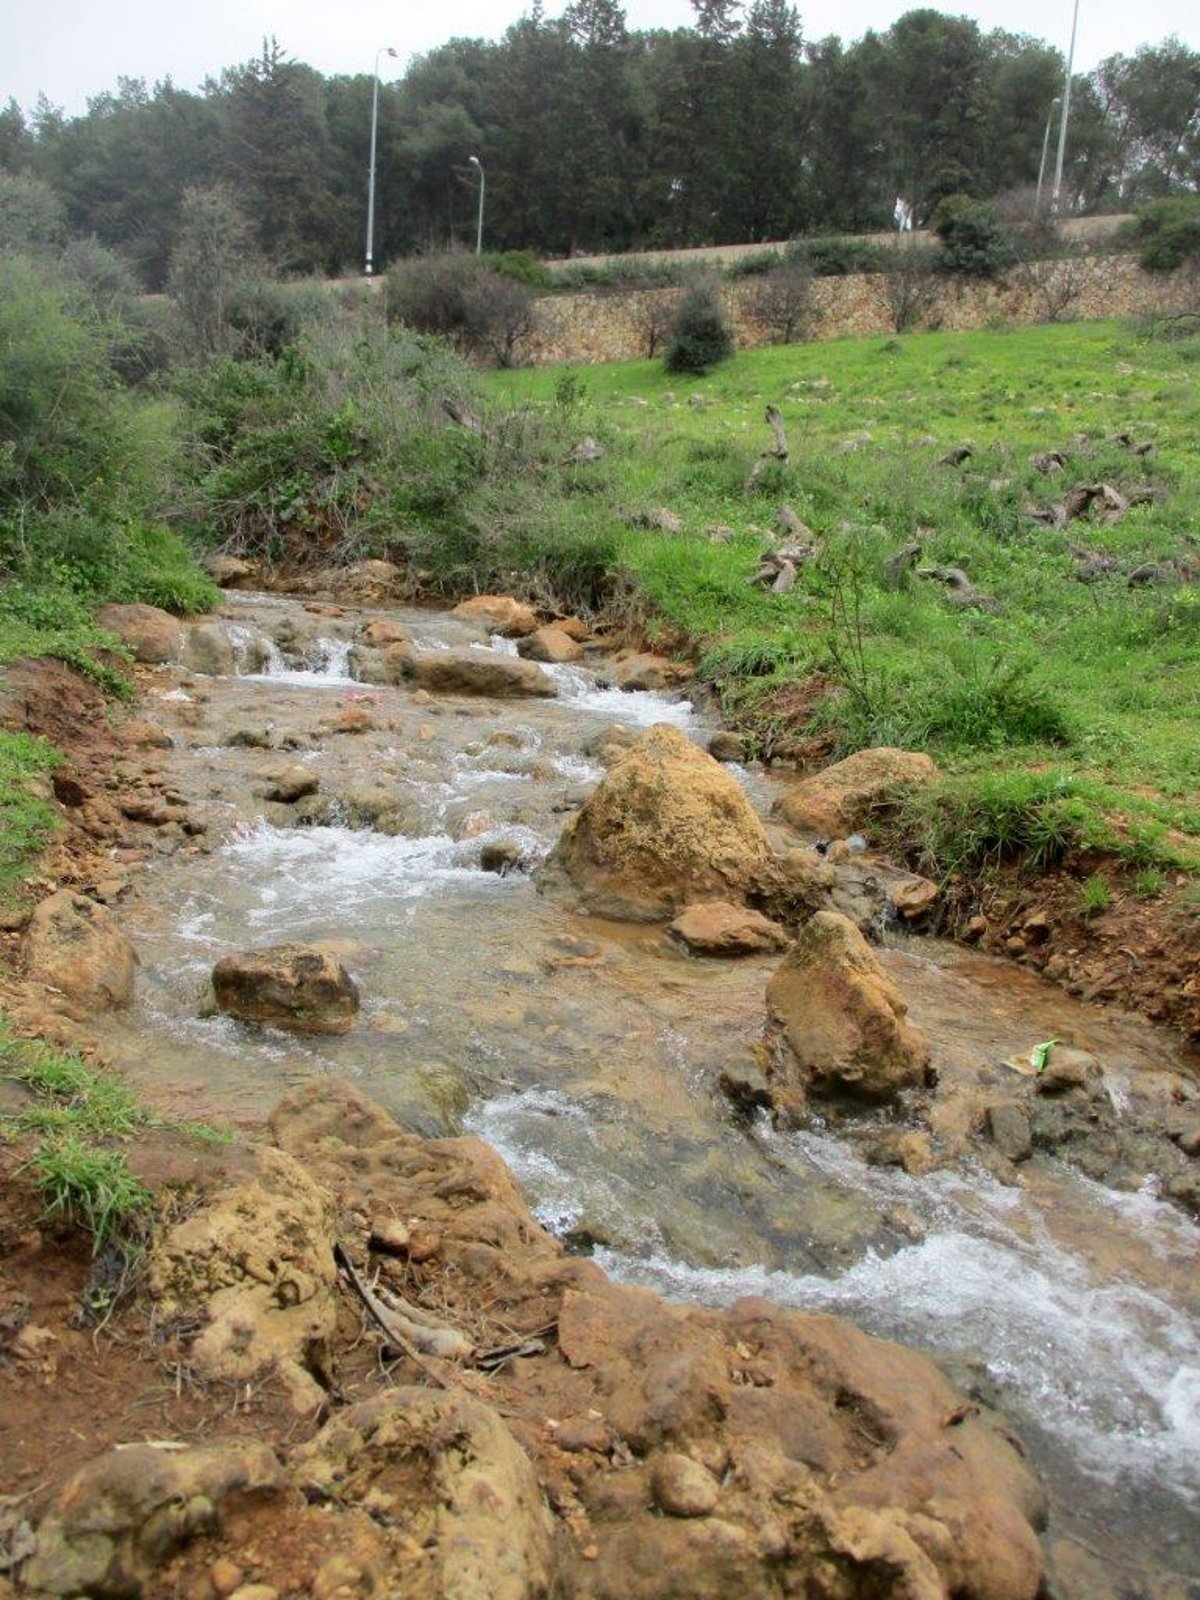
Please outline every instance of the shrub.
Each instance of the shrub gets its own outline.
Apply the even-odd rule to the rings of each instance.
[[[665,358],[665,366],[670,372],[703,374],[730,356],[734,348],[733,335],[716,287],[712,282],[702,282],[689,289],[682,298],[675,314]]]
[[[911,331],[930,321],[937,304],[939,285],[934,273],[936,252],[922,241],[899,241],[888,251],[885,259],[883,292],[892,326],[897,333]]]
[[[515,365],[517,347],[534,329],[534,314],[531,294],[519,281],[484,264],[482,258],[451,254],[418,258],[397,264],[388,274],[385,313],[389,322],[399,322],[418,332],[451,338],[462,350],[489,356],[499,367]]]
[[[881,271],[885,258],[884,248],[871,242],[839,237],[800,239],[789,248],[788,260],[807,266],[815,276],[839,276]]]
[[[810,338],[815,312],[812,270],[806,263],[794,260],[776,268],[755,282],[746,295],[745,304],[751,315],[771,333],[774,342],[786,344]]]
[[[1139,262],[1143,268],[1153,271],[1172,271],[1191,261],[1200,261],[1200,196],[1191,195],[1156,200],[1138,208],[1134,222],[1129,226],[1131,236],[1139,245]]]
[[[940,202],[934,214],[932,226],[941,243],[941,251],[936,263],[938,270],[967,276],[991,278],[999,276],[1020,259],[1021,252],[1016,234],[1002,223],[988,205],[958,193]]]

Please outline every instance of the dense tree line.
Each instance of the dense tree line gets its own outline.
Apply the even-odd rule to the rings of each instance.
[[[847,46],[835,37],[806,41],[799,12],[785,0],[693,0],[694,25],[672,31],[630,32],[618,0],[571,0],[556,19],[535,4],[498,42],[458,39],[412,62],[402,80],[380,87],[376,260],[474,239],[479,157],[487,174],[487,244],[548,254],[742,241],[888,226],[897,194],[912,200],[919,219],[952,192],[985,198],[1033,188],[1054,100],[1063,90],[1063,58],[1045,43],[923,8]],[[72,119],[42,101],[28,118],[14,102],[0,112],[0,169],[39,180],[57,196],[66,228],[119,250],[152,288],[165,283],[186,193],[216,185],[235,202],[262,259],[283,273],[336,272],[362,264],[372,75],[326,77],[289,59],[272,39],[257,58],[210,80],[199,93],[127,78]],[[1073,83],[1064,202],[1076,211],[1112,208],[1200,188],[1200,54],[1172,39],[1108,61]]]

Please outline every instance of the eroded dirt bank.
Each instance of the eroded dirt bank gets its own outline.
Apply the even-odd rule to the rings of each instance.
[[[18,1550],[37,1521],[46,1535],[31,1572],[43,1591],[215,1595],[258,1583],[279,1594],[1034,1594],[1042,1558],[1028,1533],[1042,1517],[1020,1458],[978,1398],[951,1392],[924,1359],[867,1340],[845,1324],[743,1298],[727,1311],[676,1308],[610,1282],[595,1263],[564,1255],[526,1209],[499,1161],[475,1141],[404,1135],[386,1116],[329,1078],[355,1075],[424,1131],[461,1126],[464,1104],[512,1140],[511,1106],[496,1098],[511,1061],[504,1029],[593,1111],[622,1098],[657,1137],[679,1183],[639,1224],[609,1209],[581,1165],[567,1232],[575,1247],[619,1263],[643,1228],[701,1259],[794,1263],[798,1254],[830,1271],[851,1239],[886,1256],[931,1229],[896,1186],[981,1155],[1006,1183],[1053,1183],[1031,1150],[1055,1148],[1132,1192],[1165,1160],[1187,1177],[1192,1104],[1181,1059],[1150,1051],[1124,1098],[1082,1067],[1057,1093],[1005,1065],[982,1011],[979,966],[963,972],[970,1028],[937,1038],[946,990],[923,987],[920,940],[884,954],[934,1040],[935,1090],[920,1090],[896,1114],[823,1109],[893,1188],[882,1220],[839,1198],[837,1226],[792,1194],[785,1123],[736,1169],[721,1175],[693,1102],[743,1096],[740,1115],[769,1080],[751,1046],[764,1021],[763,989],[778,956],[757,956],[695,988],[701,962],[671,955],[663,932],[578,922],[514,896],[520,933],[494,943],[476,900],[457,938],[461,969],[432,941],[434,966],[459,990],[460,1037],[451,1018],[426,1022],[413,1000],[433,974],[416,969],[409,990],[383,1000],[379,979],[412,934],[410,902],[391,936],[367,919],[341,951],[373,997],[351,1043],[290,1048],[252,1067],[234,1033],[144,1033],[141,1085],[175,1113],[225,1106],[259,1132],[280,1091],[295,1083],[267,1144],[283,1155],[190,1144],[176,1136],[147,1141],[134,1156],[200,1234],[215,1190],[250,1191],[281,1244],[262,1258],[204,1234],[202,1267],[161,1270],[154,1311],[125,1313],[95,1340],[70,1327],[92,1265],[38,1224],[22,1182],[7,1184],[5,1310],[10,1329],[5,1458],[22,1462],[8,1524]],[[62,881],[134,926],[144,962],[137,981],[159,1015],[197,1016],[192,969],[203,963],[169,942],[180,913],[215,914],[202,898],[215,871],[246,874],[247,892],[231,913],[267,934],[303,918],[299,901],[275,922],[251,883],[262,834],[246,854],[221,854],[250,816],[292,831],[304,821],[310,839],[345,813],[316,810],[319,795],[360,807],[363,838],[421,836],[421,798],[395,772],[451,745],[479,778],[445,803],[444,822],[457,852],[482,851],[498,824],[514,850],[496,889],[517,884],[529,842],[496,795],[519,777],[565,818],[596,778],[512,743],[493,705],[344,682],[313,700],[281,678],[264,702],[261,686],[147,668],[140,713],[114,733],[81,701],[79,738],[55,784],[71,825],[46,862],[44,891]],[[46,1518],[61,1477],[110,1443],[148,1439],[234,1442],[217,1458],[170,1451],[97,1470],[108,1483],[135,1479],[82,1572],[73,1518],[84,1490]],[[384,1285],[452,1328],[471,1346],[471,1364],[404,1355],[399,1361],[330,1262],[336,1237],[359,1270],[382,1265]],[[203,1371],[213,1292],[248,1287],[254,1327],[288,1313],[303,1331],[286,1351],[267,1336],[272,1360]],[[96,1031],[63,995],[8,979],[7,1006],[24,1024],[84,1041]],[[1126,1579],[1051,1522],[1061,1593],[1117,1594]],[[1157,1570],[1139,1570],[1143,1593],[1175,1597],[1187,1571],[1174,1512]],[[22,716],[60,717],[75,690],[64,681],[21,687]],[[322,774],[318,797],[268,798],[287,767],[308,763]],[[360,628],[355,612],[289,613],[293,632],[337,628],[347,640]],[[1111,1034],[1078,1004],[1062,1015],[1101,1064]],[[600,1115],[589,1138],[605,1164],[628,1142],[626,1123]],[[492,1372],[473,1353],[540,1342]],[[738,1186],[748,1221],[708,1222]],[[602,1035],[586,997],[600,985],[614,1022]],[[699,1002],[724,1046],[687,1032]],[[753,1247],[755,1218],[772,1218],[777,1245]],[[260,1337],[229,1313],[234,1352]],[[842,903],[854,909],[855,862],[845,862]],[[1043,1035],[1040,990],[1020,1000]],[[509,1103],[545,1090],[509,1080]],[[507,1061],[489,1078],[481,1041]],[[498,752],[511,751],[508,774],[491,778]],[[417,1058],[419,1083],[402,1077],[402,1062]],[[106,1281],[92,1277],[91,1301],[104,1302]]]

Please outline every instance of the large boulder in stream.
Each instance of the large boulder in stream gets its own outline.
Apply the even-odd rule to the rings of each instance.
[[[269,1025],[304,1034],[341,1034],[352,1028],[360,1005],[357,986],[343,965],[323,949],[296,944],[288,944],[227,954],[216,965],[211,976],[217,1009],[240,1020]]]
[[[60,991],[75,1008],[94,1013],[132,1004],[137,957],[134,947],[102,904],[64,888],[40,903],[34,911],[25,937],[24,956],[30,975]]]
[[[865,828],[874,814],[896,804],[904,795],[933,782],[937,775],[936,765],[927,754],[882,747],[858,752],[813,775],[792,784],[775,805],[776,812],[792,826],[801,831],[841,838]]]
[[[539,625],[536,611],[533,607],[510,596],[496,595],[478,595],[460,602],[451,613],[455,618],[483,624],[491,631],[513,639],[533,634]]]
[[[780,1109],[802,1108],[806,1092],[879,1102],[893,1100],[902,1090],[924,1084],[930,1052],[924,1037],[906,1021],[907,1003],[853,922],[836,911],[821,911],[812,917],[767,985],[768,1014],[778,1047],[770,1086]]]
[[[178,651],[181,634],[181,624],[178,618],[159,608],[144,604],[113,604],[102,605],[95,614],[96,622],[119,639],[131,652],[135,661],[145,664],[162,664],[174,659]]]
[[[568,892],[585,911],[620,920],[647,922],[667,920],[685,905],[704,898],[740,902],[758,885],[771,854],[765,831],[736,779],[674,726],[661,723],[648,730],[610,770],[566,828],[539,874],[540,887]]]
[[[497,698],[553,697],[558,693],[554,680],[536,663],[485,650],[452,649],[417,652],[402,643],[387,649],[384,657],[389,675],[384,681],[411,683],[434,694],[479,696]]]

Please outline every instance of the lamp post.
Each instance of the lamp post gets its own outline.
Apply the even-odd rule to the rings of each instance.
[[[1045,128],[1036,190],[1034,214],[1035,219],[1041,216],[1041,202],[1051,129],[1055,111],[1061,104],[1061,97],[1055,96],[1050,103]]]
[[[479,158],[472,154],[468,159],[469,164],[477,169],[479,176],[479,192],[477,216],[476,245],[476,255],[481,254],[482,250],[485,186],[485,173]]]
[[[374,67],[370,142],[368,202],[365,263],[365,276],[370,277],[373,272],[373,247],[374,231],[375,185],[380,59],[385,53],[395,59],[397,53],[393,47],[380,47],[376,54]]]
[[[1073,19],[1061,110],[1054,184],[1052,195],[1051,209],[1052,217],[1057,221],[1060,209],[1062,179],[1066,142],[1066,136],[1069,113],[1070,97],[1079,7],[1079,0],[1074,0]]]

